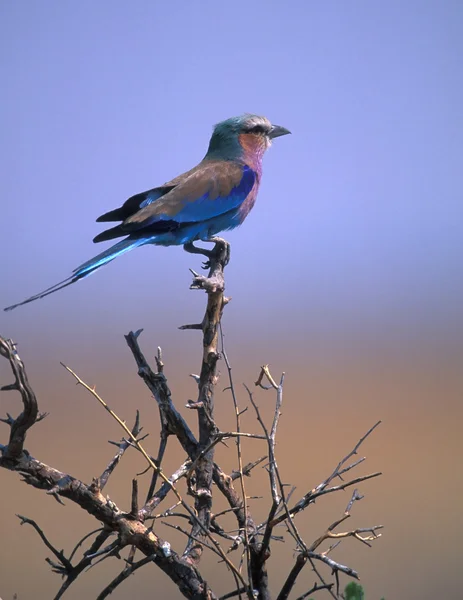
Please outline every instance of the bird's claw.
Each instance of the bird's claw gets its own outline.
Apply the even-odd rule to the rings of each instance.
[[[206,270],[211,269],[215,263],[220,263],[224,267],[230,262],[230,244],[222,238],[218,237],[212,237],[212,238],[201,240],[207,243],[214,243],[214,246],[211,250],[195,246],[193,242],[184,243],[184,250],[190,253],[197,254],[201,254],[206,257],[206,261],[202,264],[202,268]]]
[[[221,263],[223,267],[227,266],[230,260],[230,245],[225,239],[218,237],[214,237],[207,240],[214,243],[215,245],[211,252],[213,257],[216,261]]]

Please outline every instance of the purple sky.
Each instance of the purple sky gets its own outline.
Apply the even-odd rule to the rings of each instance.
[[[273,300],[265,309],[273,319],[289,300],[295,276],[302,293],[301,310],[312,312],[319,330],[345,326],[347,318],[356,328],[377,325],[421,328],[437,318],[455,319],[463,298],[462,270],[463,224],[461,158],[463,154],[462,8],[459,2],[389,2],[387,6],[366,2],[335,3],[295,2],[289,7],[279,3],[234,3],[234,13],[217,3],[164,3],[142,2],[10,3],[2,5],[2,179],[4,242],[14,252],[3,265],[2,304],[11,304],[55,282],[102,247],[95,248],[90,240],[100,229],[94,217],[124,201],[129,195],[159,184],[192,166],[203,156],[213,123],[244,111],[261,113],[293,130],[293,137],[277,140],[265,161],[265,174],[259,202],[244,227],[229,236],[234,245],[230,285],[242,282],[244,290],[253,284],[256,269]],[[143,286],[144,293],[123,297],[120,282],[137,289],[147,268],[160,280],[184,273],[191,260],[178,249],[165,250],[148,247],[124,257],[88,281],[6,317],[5,327],[27,321],[76,310],[89,319],[99,303],[104,312],[99,318],[116,318],[136,305],[144,316],[160,290]],[[297,269],[286,268],[296,258]]]
[[[95,217],[121,204],[128,196],[160,184],[196,164],[205,153],[213,123],[243,112],[254,112],[290,129],[294,135],[276,140],[264,161],[264,176],[257,204],[244,225],[227,236],[232,244],[232,261],[228,269],[227,288],[234,299],[224,321],[230,332],[230,351],[239,356],[242,331],[250,336],[248,347],[259,365],[268,347],[271,359],[282,365],[289,351],[297,346],[296,369],[306,355],[317,356],[322,364],[355,354],[364,359],[379,354],[399,363],[418,351],[429,360],[455,361],[463,355],[463,35],[463,4],[458,1],[319,2],[217,1],[190,2],[116,1],[43,2],[25,1],[0,3],[1,145],[2,257],[0,261],[0,306],[10,305],[66,277],[72,269],[101,250],[90,241],[102,229]],[[198,268],[200,261],[178,248],[146,247],[122,257],[87,280],[43,300],[0,315],[1,332],[20,341],[30,361],[49,369],[62,359],[91,368],[104,352],[109,365],[113,347],[119,361],[127,358],[120,335],[139,326],[175,347],[186,337],[174,329],[201,309],[204,297],[189,293],[189,267]],[[186,357],[195,348],[189,340],[181,349]]]

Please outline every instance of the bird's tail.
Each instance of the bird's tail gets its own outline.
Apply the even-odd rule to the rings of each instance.
[[[108,249],[87,261],[74,270],[71,276],[49,288],[19,303],[7,307],[3,310],[10,311],[17,307],[42,298],[66,287],[88,276],[106,264],[110,262],[122,254],[129,251],[134,248],[147,243],[147,239],[133,239],[127,238],[117,243]]]

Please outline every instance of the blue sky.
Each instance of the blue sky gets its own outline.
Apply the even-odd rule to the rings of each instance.
[[[15,256],[2,265],[9,285],[2,287],[2,302],[7,305],[57,281],[97,250],[90,241],[100,229],[94,217],[124,201],[129,195],[159,184],[192,166],[204,154],[213,123],[244,111],[261,113],[293,130],[293,137],[277,140],[265,161],[265,174],[258,204],[243,228],[230,234],[234,253],[230,284],[242,279],[250,287],[256,269],[275,302],[285,302],[294,275],[285,265],[295,260],[305,309],[341,316],[366,318],[402,327],[404,315],[425,321],[436,313],[449,318],[462,302],[462,136],[461,11],[460,3],[390,2],[387,6],[362,2],[339,3],[295,2],[289,7],[279,3],[234,3],[233,13],[216,3],[89,3],[32,3],[3,4],[3,78],[2,144],[4,240]],[[114,291],[126,277],[131,286],[141,285],[141,275],[148,267],[161,279],[183,270],[187,261],[180,250],[145,248],[125,257],[86,282],[7,317],[11,320],[55,314],[74,307],[89,313],[96,299],[120,313]],[[135,301],[143,312],[150,289]]]

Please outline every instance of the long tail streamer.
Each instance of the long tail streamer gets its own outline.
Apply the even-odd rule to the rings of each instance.
[[[7,307],[3,310],[9,311],[14,309],[19,306],[35,301],[58,291],[88,276],[103,266],[107,264],[122,254],[129,251],[134,248],[147,243],[147,239],[133,239],[127,238],[117,243],[108,249],[87,261],[74,270],[72,275],[64,280],[29,298],[19,303]]]

